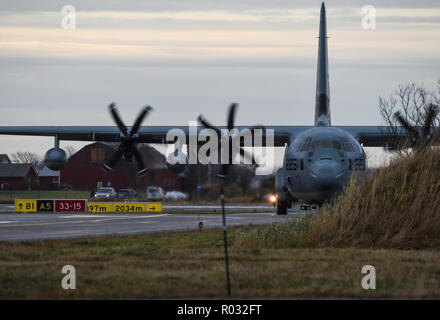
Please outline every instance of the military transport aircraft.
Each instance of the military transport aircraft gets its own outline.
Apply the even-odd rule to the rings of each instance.
[[[283,166],[277,171],[275,187],[277,198],[277,214],[287,214],[287,209],[296,201],[321,204],[340,191],[353,172],[367,170],[366,156],[362,146],[392,147],[396,140],[396,135],[391,134],[386,127],[372,126],[332,126],[330,115],[330,98],[328,65],[327,30],[325,4],[321,4],[316,87],[315,117],[313,126],[264,126],[265,130],[272,129],[274,133],[274,147],[286,147]],[[0,135],[54,136],[55,146],[45,154],[45,163],[50,169],[59,170],[67,165],[66,153],[59,146],[59,140],[119,142],[121,146],[104,167],[109,171],[122,158],[129,160],[134,159],[138,165],[140,174],[146,173],[147,169],[137,148],[137,143],[164,143],[167,132],[174,128],[183,130],[188,137],[189,127],[157,126],[141,127],[142,121],[151,110],[149,106],[145,107],[130,130],[123,123],[114,104],[110,104],[110,112],[117,126],[6,126],[0,127]],[[174,156],[179,158],[177,163],[168,165],[170,169],[180,173],[185,167],[186,159],[183,153],[174,152]],[[230,112],[227,129],[233,127],[234,112]],[[406,134],[403,129],[398,135],[404,137]],[[201,122],[210,127],[209,123],[201,118]],[[239,131],[245,127],[236,127]]]

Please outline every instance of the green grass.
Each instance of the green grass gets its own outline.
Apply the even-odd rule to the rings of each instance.
[[[117,237],[106,237],[89,239],[61,240],[15,243],[0,242],[0,299],[7,299],[87,299],[174,298],[226,298],[223,235],[222,230],[206,230],[202,232],[167,233]],[[325,298],[329,297],[384,298],[440,298],[440,252],[436,250],[411,250],[336,248],[291,248],[268,249],[244,248],[237,244],[238,233],[237,229],[228,231],[230,242],[230,264],[233,298]],[[367,264],[375,265],[377,275],[377,289],[366,291],[361,288],[361,267]],[[68,291],[61,289],[62,267],[67,264],[75,266],[77,275],[77,289]],[[246,227],[239,230],[253,231],[260,227]]]

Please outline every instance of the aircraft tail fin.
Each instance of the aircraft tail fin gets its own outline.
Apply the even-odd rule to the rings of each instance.
[[[329,106],[330,98],[329,80],[328,71],[328,58],[327,35],[326,12],[324,1],[322,2],[320,14],[319,39],[317,68],[316,89],[315,119],[315,125],[322,125],[327,126],[331,125],[330,112],[330,104]]]

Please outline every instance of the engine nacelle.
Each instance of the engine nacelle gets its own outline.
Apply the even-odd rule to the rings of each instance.
[[[66,167],[67,163],[67,157],[66,153],[63,149],[57,148],[52,148],[47,151],[44,157],[44,162],[47,167],[52,170],[58,171]]]
[[[181,173],[186,169],[187,161],[187,157],[181,152],[173,152],[175,153],[170,153],[167,157],[167,168],[177,174]]]

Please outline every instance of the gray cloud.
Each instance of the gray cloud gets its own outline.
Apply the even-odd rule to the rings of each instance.
[[[59,11],[61,7],[66,4],[70,4],[74,6],[79,10],[90,11],[100,11],[104,10],[119,11],[188,11],[195,10],[245,10],[268,9],[307,8],[318,8],[322,0],[274,0],[270,1],[264,0],[243,0],[239,1],[233,0],[163,0],[159,1],[155,0],[144,1],[132,0],[109,0],[105,1],[91,0],[71,0],[66,2],[65,0],[45,0],[41,1],[25,0],[19,1],[3,1],[0,6],[0,10],[5,11]],[[439,1],[435,0],[421,0],[417,1],[409,0],[368,1],[362,0],[334,0],[326,2],[327,7],[361,7],[367,4],[373,5],[377,7],[398,8],[436,8],[440,7]]]

